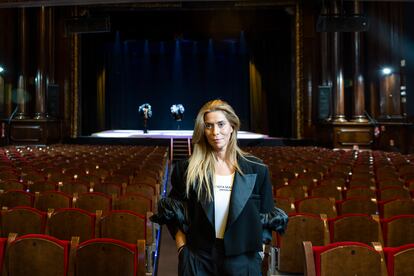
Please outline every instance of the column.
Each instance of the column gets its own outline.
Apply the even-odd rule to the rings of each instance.
[[[27,71],[27,34],[26,13],[26,9],[22,7],[19,11],[19,29],[20,63],[19,73],[17,87],[17,101],[18,109],[16,114],[15,119],[27,119],[26,108],[26,104],[28,100],[27,85],[26,81]]]
[[[356,122],[368,122],[368,121],[365,115],[365,104],[364,79],[361,68],[361,32],[353,32],[353,48],[354,66],[353,85],[353,89],[354,95],[353,102],[354,106],[353,111],[353,116],[352,120]],[[361,14],[361,5],[358,0],[354,0],[354,14]]]
[[[46,61],[46,50],[45,46],[46,32],[46,15],[45,8],[43,5],[39,10],[39,32],[38,36],[39,40],[38,47],[38,67],[35,79],[36,94],[35,97],[36,102],[35,109],[35,119],[44,119],[46,115],[45,102],[46,82],[45,69]]]
[[[333,112],[333,118],[334,122],[346,122],[344,104],[345,104],[344,91],[343,71],[342,67],[341,50],[341,36],[339,32],[334,32],[332,40],[333,64],[333,72],[334,76],[333,83],[334,107]],[[334,0],[332,10],[334,15],[339,15],[340,13],[337,0]]]

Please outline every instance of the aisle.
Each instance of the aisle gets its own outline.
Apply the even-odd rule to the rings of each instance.
[[[175,242],[168,231],[167,227],[162,227],[159,256],[158,269],[158,276],[174,276],[178,275],[177,270],[178,262],[178,258],[176,249]]]

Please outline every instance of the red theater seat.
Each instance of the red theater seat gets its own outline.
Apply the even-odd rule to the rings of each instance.
[[[25,276],[29,275],[34,276],[44,276],[61,275],[66,276],[68,272],[69,253],[70,241],[63,241],[47,235],[32,234],[19,237],[10,243],[7,250],[7,258],[5,264],[8,275],[19,276]]]
[[[374,248],[363,243],[355,242],[340,242],[334,243],[324,246],[312,246],[312,242],[305,241],[303,245],[305,253],[305,268],[307,276],[335,275],[357,275],[372,276],[385,275],[381,273],[386,271],[385,263],[382,257],[382,253],[375,250]]]
[[[386,257],[388,276],[410,275],[414,275],[414,265],[413,267],[414,259],[414,243],[409,244],[398,247],[388,247],[384,248],[384,252]]]
[[[113,239],[100,238],[86,241],[80,244],[79,245],[76,251],[75,266],[75,272],[77,276],[101,276],[114,275],[131,276],[146,275],[144,251],[143,252],[142,243],[140,245],[128,243]]]

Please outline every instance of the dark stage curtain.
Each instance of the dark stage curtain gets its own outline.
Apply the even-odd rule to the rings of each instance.
[[[93,36],[85,37],[83,43],[84,77],[83,82],[88,83],[82,92],[83,104],[83,136],[104,129],[143,129],[143,121],[138,112],[138,107],[144,103],[149,103],[152,107],[153,115],[149,122],[149,129],[171,130],[179,128],[170,113],[170,105],[182,103],[185,108],[184,118],[180,125],[180,129],[193,129],[194,119],[198,110],[206,101],[217,98],[228,101],[235,109],[242,121],[242,129],[249,129],[249,69],[247,53],[241,45],[239,39],[198,41],[179,39],[171,41],[121,40],[118,33],[113,42],[94,46]],[[98,81],[88,77],[93,71],[98,72]],[[101,72],[105,72],[105,87],[102,86],[102,76]],[[102,116],[105,116],[105,125],[102,129]],[[92,111],[88,116],[86,108]],[[105,115],[101,113],[105,110]]]

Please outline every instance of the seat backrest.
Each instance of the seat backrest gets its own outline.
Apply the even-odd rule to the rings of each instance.
[[[89,193],[85,193],[79,194],[78,198],[77,198],[75,203],[75,207],[78,208],[94,213],[98,210],[102,210],[104,213],[109,212],[112,208],[112,197],[103,193],[95,192],[91,192]]]
[[[393,200],[384,201],[380,201],[378,202],[380,217],[386,219],[384,218],[389,218],[397,215],[408,214],[414,214],[414,200],[410,199],[391,199]]]
[[[352,213],[366,214],[370,215],[378,213],[378,209],[376,200],[371,199],[367,198],[349,198],[347,199],[342,201],[338,201],[337,203],[338,213],[341,215]]]
[[[375,198],[377,197],[376,193],[376,189],[372,189],[371,187],[361,187],[357,186],[346,190],[346,198],[354,198],[358,197],[363,198]]]
[[[402,187],[388,187],[381,189],[379,192],[379,196],[380,200],[384,201],[398,198],[403,199],[410,199],[411,197],[409,191]]]
[[[391,179],[390,178],[386,179],[378,180],[377,184],[379,189],[382,189],[388,187],[402,187],[404,186],[404,182],[403,182],[397,178]]]
[[[136,244],[131,244],[113,239],[100,238],[86,241],[80,244],[76,250],[75,269],[76,276],[87,276],[92,275],[96,276],[117,275],[130,276],[145,275],[140,267],[144,265],[140,259],[139,254],[144,254],[144,252],[140,252]]]
[[[341,186],[327,185],[320,185],[316,187],[315,186],[312,190],[311,188],[310,194],[311,196],[320,197],[333,198],[336,200],[342,200],[342,188]]]
[[[307,271],[306,275],[310,276],[337,275],[354,275],[375,276],[386,275],[386,268],[381,253],[377,251],[372,247],[362,243],[354,242],[342,242],[334,243],[324,246],[312,246],[311,248],[312,254],[308,254],[310,250],[306,248],[312,243],[304,243],[306,255],[307,256],[305,266],[307,269],[314,268],[314,271]],[[308,263],[314,263],[312,265]]]
[[[77,181],[64,182],[62,183],[64,184],[59,186],[60,189],[59,190],[67,194],[72,194],[76,193],[80,194],[81,193],[85,193],[89,191],[89,186],[90,186],[89,182],[82,181],[80,180],[75,180]]]
[[[158,188],[159,190],[159,185],[155,186],[153,186],[143,183],[139,183],[141,184],[136,183],[136,184],[126,186],[126,193],[130,194],[133,193],[138,193],[143,195],[149,198],[151,198],[155,195],[157,195],[156,189]]]
[[[384,237],[384,242],[387,247],[391,247],[400,246],[405,244],[414,243],[414,215],[399,215],[386,219],[382,219],[382,229]]]
[[[414,275],[414,268],[413,264],[414,256],[414,243],[409,244],[398,247],[385,247],[384,250],[387,266],[388,272],[388,276],[409,275]]]
[[[16,180],[0,180],[0,190],[6,191],[13,190],[24,190],[25,185],[22,183]]]
[[[288,197],[286,198],[292,197],[296,200],[299,200],[304,198],[307,197],[307,190],[306,186],[292,185],[286,185],[288,186],[283,186],[275,189],[275,196],[278,197]]]
[[[122,186],[121,184],[111,183],[95,183],[93,187],[94,192],[97,192],[109,195],[111,195],[115,194],[116,196],[120,196],[123,194],[122,190]]]
[[[109,238],[121,240],[125,242],[131,243],[135,243],[140,239],[144,240],[147,238],[146,227],[146,216],[131,211],[125,210],[119,210],[117,211],[112,211],[107,214],[101,218],[100,223],[100,237],[105,238]]]
[[[57,189],[57,183],[58,182],[42,180],[44,181],[38,181],[28,186],[28,188],[32,193],[37,192],[52,191]]]
[[[371,216],[363,214],[346,214],[329,220],[329,226],[330,238],[331,242],[343,242],[348,241],[359,242],[364,243],[369,245],[373,242],[379,242],[383,245],[383,241],[381,227],[378,215],[373,215]]]
[[[313,244],[318,245],[323,245],[329,243],[329,235],[326,218],[322,218],[320,216],[309,214],[296,213],[289,215],[289,221],[288,226],[284,235],[280,237],[278,236],[280,245],[278,269],[282,272],[295,273],[303,273],[303,269],[304,257],[302,245],[302,241],[312,241]]]
[[[53,209],[68,208],[72,207],[72,197],[69,195],[62,192],[56,191],[45,191],[47,192],[38,193],[37,191],[36,195],[35,208],[40,209],[38,210],[46,211],[49,209]]]
[[[20,206],[10,209],[3,209],[1,213],[1,237],[8,237],[9,233],[18,233],[19,235],[34,234],[43,234],[45,230],[45,226],[47,214],[36,209],[31,207]]]
[[[278,197],[274,198],[275,204],[276,207],[280,208],[288,214],[296,212],[296,208],[294,204],[294,200],[293,198],[289,198]]]
[[[337,216],[337,215],[334,198],[332,201],[328,198],[320,197],[307,197],[307,198],[300,200],[295,203],[297,211],[300,213],[307,213],[319,215],[322,214],[326,214],[328,218],[332,218]]]
[[[145,214],[150,211],[152,211],[152,201],[151,199],[139,194],[126,194],[126,195],[119,197],[115,200],[114,209],[117,210],[128,210],[141,214]]]
[[[71,240],[72,237],[77,236],[80,238],[80,242],[90,239],[95,237],[95,215],[86,211],[80,209],[72,208],[63,208],[57,210],[53,213],[48,221],[47,226],[47,233],[50,235],[62,240]]]
[[[69,258],[69,241],[62,241],[47,235],[31,234],[19,237],[10,244],[7,251],[6,268],[8,275],[21,276],[31,275],[32,276],[46,276],[67,275]]]
[[[24,206],[33,207],[34,199],[34,195],[31,193],[25,191],[19,190],[10,190],[3,193],[0,193],[0,203],[1,207],[5,206],[6,207],[11,208],[19,206]]]

